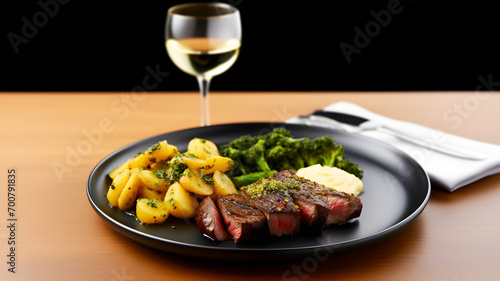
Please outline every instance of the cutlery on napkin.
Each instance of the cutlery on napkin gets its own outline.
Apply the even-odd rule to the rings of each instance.
[[[319,121],[328,125],[350,132],[361,132],[367,130],[377,130],[386,134],[389,134],[422,147],[457,157],[473,160],[482,160],[487,158],[487,155],[482,154],[458,147],[444,146],[434,142],[430,142],[421,138],[417,135],[411,135],[406,132],[401,131],[397,128],[391,127],[390,124],[382,124],[376,121],[366,119],[361,117],[343,113],[319,110],[312,113],[308,118],[314,121]]]
[[[364,135],[390,144],[405,152],[419,163],[429,176],[434,186],[451,192],[457,189],[487,176],[500,173],[500,146],[461,137],[412,123],[393,119],[377,114],[357,105],[347,102],[337,102],[324,108],[325,115],[319,111],[306,117],[295,117],[286,121],[287,123],[304,124],[334,128]],[[328,112],[346,113],[353,116],[351,122],[347,122],[341,118],[342,122],[329,118]]]

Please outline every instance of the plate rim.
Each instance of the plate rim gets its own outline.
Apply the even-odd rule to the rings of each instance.
[[[92,169],[87,181],[86,191],[89,202],[98,215],[102,217],[111,228],[130,239],[150,247],[160,249],[153,246],[135,239],[131,236],[138,236],[147,238],[157,242],[173,244],[177,246],[194,248],[212,251],[247,254],[256,253],[283,252],[313,250],[321,248],[338,248],[339,252],[343,252],[344,248],[351,246],[352,247],[368,244],[374,241],[391,236],[405,229],[423,212],[429,201],[432,187],[429,176],[419,163],[401,150],[396,147],[382,141],[358,134],[349,133],[334,129],[317,126],[298,124],[293,124],[278,122],[239,122],[235,123],[225,123],[202,127],[194,127],[161,133],[132,142],[113,151],[102,158]],[[199,245],[191,243],[182,242],[149,234],[129,226],[111,217],[100,208],[92,197],[92,188],[91,183],[94,176],[99,170],[109,159],[134,146],[140,144],[167,134],[184,132],[206,128],[218,128],[226,126],[281,126],[306,128],[310,127],[314,128],[318,128],[356,137],[384,146],[392,150],[397,151],[399,156],[403,156],[406,160],[412,162],[412,165],[418,168],[425,177],[426,187],[424,199],[420,203],[411,213],[396,223],[379,231],[366,236],[360,237],[339,242],[335,242],[327,244],[294,247],[274,248],[255,247],[243,248],[220,248],[217,244],[211,245]],[[187,254],[187,256],[194,257],[199,257],[198,255],[194,255]],[[134,235],[129,235],[125,232],[128,232]],[[174,253],[182,255],[182,253]]]

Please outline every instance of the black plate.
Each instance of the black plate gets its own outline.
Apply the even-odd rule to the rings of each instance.
[[[297,258],[312,255],[324,256],[337,253],[377,241],[400,231],[409,225],[425,208],[430,196],[430,183],[427,175],[414,160],[392,146],[361,136],[324,128],[277,123],[245,123],[241,124],[229,124],[189,129],[151,137],[129,145],[114,152],[101,161],[93,170],[88,180],[87,189],[88,198],[95,211],[114,229],[129,238],[148,246],[168,252],[195,257],[216,259],[247,260],[286,258]],[[324,228],[320,233],[304,233],[291,237],[272,237],[246,244],[236,244],[231,240],[215,242],[202,235],[195,225],[193,220],[182,220],[170,217],[164,225],[143,225],[132,216],[109,206],[106,196],[111,180],[108,176],[109,171],[150,146],[162,140],[175,145],[183,153],[187,148],[187,143],[194,137],[209,139],[219,145],[227,143],[244,134],[257,135],[264,134],[279,126],[286,126],[294,137],[307,137],[332,136],[338,144],[343,144],[346,157],[358,163],[364,170],[363,182],[365,191],[360,195],[363,205],[363,210],[359,219],[352,223]]]

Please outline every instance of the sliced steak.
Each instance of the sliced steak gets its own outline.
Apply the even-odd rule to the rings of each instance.
[[[261,180],[243,188],[244,192],[243,193],[248,199],[252,200],[267,218],[269,233],[274,236],[293,235],[300,232],[301,215],[299,206],[295,204],[293,198],[288,193],[287,195],[288,189],[283,184],[274,180],[262,179]]]
[[[317,194],[306,188],[303,188],[303,184],[298,178],[293,170],[287,170],[273,174],[269,179],[277,180],[286,183],[288,188],[292,191],[292,196],[295,202],[300,208],[302,224],[313,229],[320,229],[324,227],[330,210],[328,204],[325,203],[322,195]]]
[[[293,194],[293,198],[296,204],[300,207],[299,209],[301,213],[301,220],[302,224],[312,229],[316,230],[321,229],[324,227],[330,212],[329,205],[324,202],[323,196],[314,193],[309,190],[300,189]]]
[[[214,240],[218,241],[222,241],[228,238],[228,235],[224,228],[218,208],[208,195],[204,200],[201,201],[196,210],[195,214],[195,218],[198,229],[204,234]]]
[[[360,216],[362,209],[362,204],[360,199],[354,195],[336,191],[328,188],[320,184],[298,176],[296,174],[293,170],[286,170],[273,174],[271,178],[287,183],[290,186],[296,188],[310,191],[316,195],[321,197],[324,202],[328,205],[329,211],[325,224],[326,225],[345,223]]]
[[[327,218],[326,225],[338,224],[342,224],[359,217],[361,215],[362,207],[361,199],[353,195],[324,188],[325,189],[317,189],[313,192],[316,192],[322,194],[325,201],[329,206],[330,211]]]
[[[227,227],[227,230],[234,240],[236,242],[248,241],[257,238],[261,233],[265,225],[266,219],[264,215],[255,204],[255,203],[240,194],[232,194],[220,197],[217,201],[217,205],[224,221]]]

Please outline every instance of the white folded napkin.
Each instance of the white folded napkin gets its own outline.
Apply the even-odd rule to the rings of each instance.
[[[490,175],[500,173],[500,146],[483,142],[473,140],[450,134],[412,123],[396,120],[379,115],[357,105],[347,102],[337,102],[324,108],[325,111],[330,111],[351,114],[375,121],[383,125],[390,126],[408,134],[413,135],[425,140],[429,143],[442,146],[457,147],[463,149],[469,149],[473,151],[488,156],[483,160],[469,160],[448,155],[425,148],[408,142],[388,134],[374,130],[364,131],[361,134],[389,143],[403,151],[409,155],[419,163],[429,176],[433,184],[433,187],[444,189],[450,192]],[[292,118],[286,121],[288,123],[304,123],[298,118]],[[310,120],[310,124],[314,124],[314,120]]]

